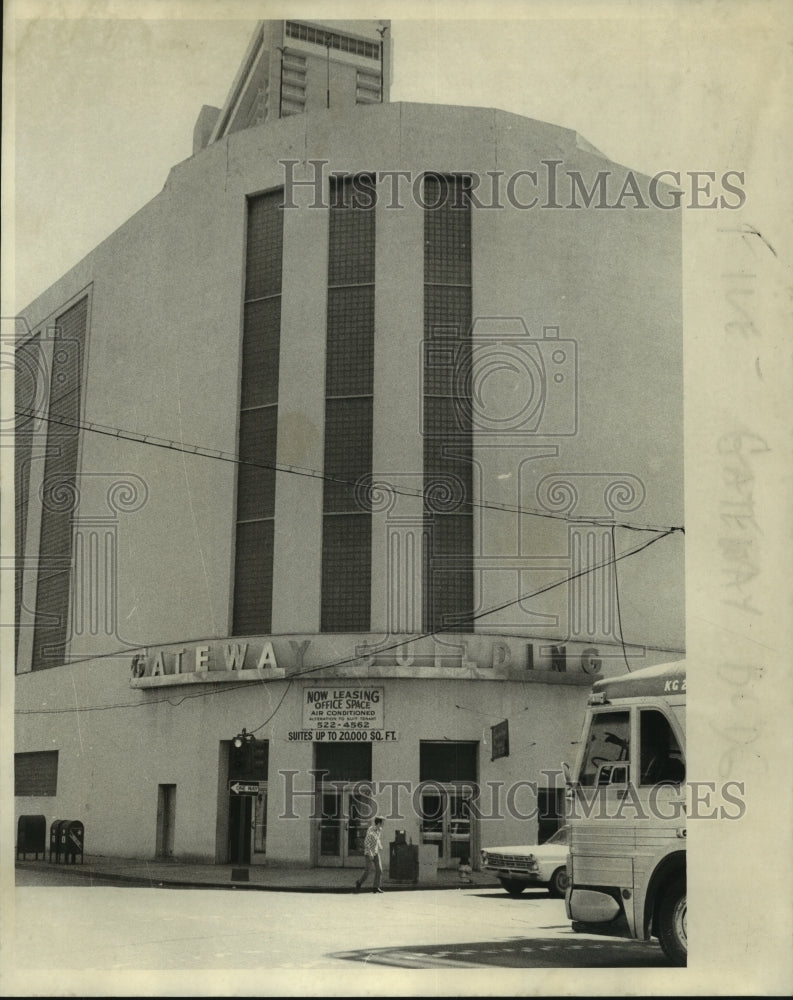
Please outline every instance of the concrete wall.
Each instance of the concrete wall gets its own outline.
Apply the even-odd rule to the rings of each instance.
[[[308,864],[311,860],[313,797],[304,793],[285,800],[287,781],[297,794],[311,791],[310,769],[314,766],[313,743],[290,741],[289,733],[302,727],[302,686],[327,683],[327,678],[308,676],[285,691],[286,681],[257,684],[211,697],[196,697],[197,687],[130,691],[128,659],[97,660],[25,676],[24,705],[29,709],[66,704],[66,688],[81,711],[72,715],[31,714],[20,728],[17,750],[59,750],[57,796],[15,799],[15,815],[44,813],[48,825],[55,819],[78,819],[86,825],[85,849],[89,854],[142,858],[155,856],[158,784],[176,784],[174,857],[225,862],[226,843],[222,836],[228,806],[224,743],[242,728],[256,729],[286,694],[277,714],[256,736],[269,740],[269,797],[267,859],[273,862]],[[404,828],[416,844],[419,837],[418,819],[412,809],[412,794],[419,781],[419,744],[421,740],[461,740],[478,742],[478,781],[484,790],[478,840],[482,843],[536,842],[536,797],[526,781],[548,786],[543,770],[557,771],[561,760],[573,761],[589,685],[564,683],[548,674],[511,681],[438,678],[395,677],[393,672],[366,681],[384,688],[384,724],[398,733],[397,742],[377,743],[372,748],[372,781],[410,783],[398,796],[383,788],[377,802],[388,818],[387,833]],[[505,718],[510,720],[510,756],[491,762],[491,726]],[[92,706],[115,705],[112,711],[91,711]],[[399,818],[390,808],[394,801],[401,806]],[[290,779],[280,771],[298,771]]]
[[[313,179],[309,158],[328,160],[326,172],[372,170],[503,172],[544,169],[541,160],[556,157],[591,179],[597,168],[625,172],[576,147],[573,133],[499,112],[417,105],[354,108],[340,124],[337,113],[306,115],[235,134],[173,168],[165,190],[25,312],[34,327],[89,281],[94,288],[84,418],[135,433],[235,453],[246,195],[282,185],[281,159],[299,159],[294,179]],[[479,499],[542,510],[537,490],[546,476],[576,474],[582,494],[594,483],[595,499],[582,497],[573,515],[612,514],[619,520],[665,525],[682,523],[682,386],[679,283],[679,215],[659,210],[473,210],[473,316],[514,317],[526,323],[536,357],[544,326],[557,326],[561,338],[576,345],[578,420],[575,434],[556,435],[555,399],[535,434],[504,436],[485,426],[476,438]],[[85,635],[73,643],[73,655],[100,654],[122,643],[148,643],[229,633],[235,475],[234,464],[85,433],[82,448],[82,473],[141,477],[149,492],[141,509],[119,519],[118,637]],[[377,216],[375,473],[420,477],[421,213],[403,182],[400,209],[388,208],[391,186],[384,182]],[[278,459],[285,464],[322,467],[327,212],[312,206],[314,188],[295,189],[301,208],[286,211]],[[477,524],[482,570],[478,583],[482,610],[570,572],[567,531],[562,523],[479,509]],[[321,482],[278,475],[274,631],[311,631],[318,625]],[[633,641],[682,648],[682,546],[668,539],[650,556],[621,563],[624,628]],[[538,635],[564,639],[568,616],[566,587],[536,605],[548,620],[521,610],[486,620],[502,629],[539,627]],[[388,535],[381,520],[375,522],[373,624],[386,629],[388,600],[382,579]],[[603,479],[627,476],[640,482],[644,498],[631,510],[612,512],[603,506]],[[106,484],[86,482],[81,515],[98,514]],[[397,515],[415,517],[417,506],[403,499]],[[635,537],[617,533],[619,552]]]
[[[614,170],[618,191],[626,172],[578,145],[575,133],[500,112],[424,105],[386,105],[302,115],[235,134],[174,167],[162,192],[25,311],[35,331],[84,289],[92,296],[83,420],[156,439],[167,448],[84,432],[77,530],[111,533],[117,559],[95,628],[82,622],[69,651],[84,662],[18,677],[18,751],[60,749],[59,794],[51,800],[17,799],[17,812],[84,820],[88,852],[148,857],[155,852],[157,785],[177,784],[176,853],[183,857],[220,858],[223,741],[269,717],[283,692],[282,681],[227,692],[221,697],[183,697],[201,688],[130,689],[128,679],[132,648],[226,637],[230,633],[236,472],[232,463],[178,450],[196,445],[230,456],[236,451],[247,196],[283,185],[285,159],[296,160],[295,179],[312,180],[311,159],[324,160],[331,171],[501,172],[505,178],[554,158],[592,182],[598,170]],[[656,209],[473,209],[473,316],[519,319],[529,332],[508,348],[548,359],[542,327],[555,327],[576,352],[577,423],[570,434],[551,397],[538,430],[505,435],[483,427],[475,442],[476,483],[482,501],[578,517],[603,517],[606,528],[572,537],[565,521],[478,508],[475,518],[480,610],[509,601],[570,574],[579,540],[594,561],[609,555],[610,518],[650,525],[682,525],[682,360],[679,214]],[[416,780],[420,739],[472,739],[480,742],[480,779],[522,780],[571,757],[589,681],[577,666],[583,650],[595,642],[610,675],[625,669],[618,637],[602,620],[588,621],[593,588],[575,591],[583,617],[574,633],[569,588],[559,586],[532,604],[516,604],[476,626],[498,632],[510,654],[494,670],[491,635],[445,636],[447,644],[465,642],[473,667],[449,672],[355,664],[335,676],[382,677],[400,741],[373,749],[374,778]],[[306,667],[353,655],[357,646],[420,630],[420,580],[402,569],[396,594],[390,583],[394,530],[403,541],[420,527],[421,500],[411,496],[377,507],[373,524],[372,634],[319,637],[322,480],[278,473],[273,635],[313,641]],[[423,313],[423,218],[405,183],[396,209],[386,180],[377,209],[374,474],[408,490],[421,488],[422,451],[420,408]],[[322,470],[328,218],[309,185],[296,189],[297,209],[285,210],[278,463]],[[622,631],[627,641],[661,648],[633,651],[634,661],[659,662],[679,656],[684,636],[682,535],[676,535],[619,564]],[[284,764],[304,770],[312,763],[312,744],[289,743],[286,733],[298,724],[296,684],[265,731],[271,742],[270,775]],[[267,839],[274,858],[307,863],[311,846],[309,820],[279,825],[270,814]],[[549,644],[567,641],[571,677],[527,678],[524,647],[533,642],[541,670],[550,666]],[[534,838],[525,820],[483,821],[482,839],[495,843]],[[486,743],[492,724],[510,719],[512,756],[492,763]],[[618,552],[654,537],[614,528]],[[76,705],[79,715],[36,714]],[[613,580],[604,580],[607,602],[614,613]],[[36,531],[29,531],[29,556],[35,556]]]

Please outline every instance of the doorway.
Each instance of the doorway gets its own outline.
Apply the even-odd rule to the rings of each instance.
[[[422,843],[436,845],[438,849],[438,868],[456,868],[462,859],[467,859],[474,869],[478,867],[478,827],[472,805],[478,791],[477,782],[479,743],[472,741],[420,741],[420,777],[421,789],[419,822]]]
[[[227,798],[226,802],[227,828],[226,862],[232,864],[264,864],[266,860],[266,848],[269,747],[267,741],[251,740],[236,748],[233,743],[228,743],[225,750],[228,763]]]
[[[317,862],[322,867],[364,867],[363,847],[367,829],[373,817],[373,804],[371,798],[352,787],[323,786],[318,790],[319,822]]]
[[[156,846],[156,857],[165,859],[173,857],[174,841],[175,815],[176,784],[158,784],[158,791]]]
[[[367,829],[376,812],[376,807],[368,787],[362,783],[371,781],[371,744],[315,745],[314,761],[315,769],[314,856],[316,865],[324,867],[364,867],[363,845]]]
[[[471,803],[473,794],[470,788],[431,783],[427,788],[422,789],[420,826],[422,844],[435,844],[438,848],[438,868],[456,868],[462,859],[468,859],[468,863],[473,864],[476,859],[473,840],[474,833],[471,820]]]
[[[229,794],[229,818],[228,862],[232,864],[264,864],[266,853],[266,831],[267,791],[266,784],[259,782],[258,791],[245,794]]]

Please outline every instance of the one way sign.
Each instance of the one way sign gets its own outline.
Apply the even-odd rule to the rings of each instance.
[[[236,795],[257,794],[259,790],[259,786],[258,782],[254,783],[246,783],[235,781],[229,783],[230,792]]]

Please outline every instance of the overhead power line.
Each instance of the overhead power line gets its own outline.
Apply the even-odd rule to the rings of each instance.
[[[254,462],[225,451],[99,424],[94,422],[73,422],[29,409],[15,410],[16,415],[30,417],[49,423],[98,434],[129,442],[225,462],[231,464],[317,479],[361,490],[364,494],[368,490],[373,492],[381,490],[416,498],[425,498],[423,490],[413,490],[388,483],[377,481],[367,484],[333,477],[314,469],[277,463]],[[611,528],[615,526],[635,531],[656,533],[672,531],[684,532],[684,526],[654,525],[615,521],[611,519],[579,517],[507,504],[499,504],[461,498],[452,501],[460,506],[491,510],[566,522]]]
[[[195,698],[217,696],[244,687],[250,689],[249,681],[238,684],[224,685],[220,691],[214,687],[209,691],[193,692],[180,696],[117,704],[51,709],[16,709],[14,714],[23,715],[68,714],[83,712],[131,709],[166,703],[176,707],[185,701]],[[515,599],[487,609],[467,620],[475,621],[515,605],[535,598],[569,582],[638,554],[664,538],[676,533],[676,529],[669,529],[637,546],[596,565],[581,570]],[[267,719],[249,732],[256,733],[269,723],[280,708],[293,682],[301,677],[353,663],[362,657],[356,655],[296,671],[285,678],[288,683],[276,708]],[[433,636],[456,631],[456,626],[452,624],[409,637],[372,651],[378,655]],[[71,661],[71,665],[99,658],[99,654],[80,661]],[[133,653],[131,649],[114,654],[104,654],[109,657],[121,653]]]

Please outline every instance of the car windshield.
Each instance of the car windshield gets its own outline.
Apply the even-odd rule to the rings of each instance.
[[[567,844],[568,840],[568,828],[565,826],[556,831],[552,836],[544,842],[548,844]]]

